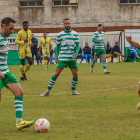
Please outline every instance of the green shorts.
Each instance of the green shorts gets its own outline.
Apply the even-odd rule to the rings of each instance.
[[[69,67],[71,69],[78,69],[78,66],[76,60],[69,61],[65,61],[59,60],[57,65],[56,68],[65,68]]]
[[[102,54],[106,54],[106,53],[105,49],[94,49],[94,56],[98,56]]]
[[[0,79],[0,90],[2,90],[5,86],[6,85],[12,83],[19,83],[17,79],[16,78],[12,73],[8,72],[9,73],[4,74],[4,77],[6,78]]]

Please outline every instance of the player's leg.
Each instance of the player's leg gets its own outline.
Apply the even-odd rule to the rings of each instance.
[[[27,64],[24,71],[23,76],[26,81],[27,79],[26,74],[25,74],[30,68],[32,64],[32,57],[30,57],[26,56],[27,62]]]
[[[95,64],[96,60],[97,62],[98,56],[99,55],[94,55],[94,58],[91,64],[90,71],[90,73],[93,73],[93,68]]]
[[[47,69],[48,71],[48,67],[50,59],[50,54],[49,57],[47,55]]]
[[[76,88],[78,81],[78,68],[77,63],[74,59],[73,61],[69,61],[68,64],[68,66],[71,70],[73,77],[71,83],[71,95],[81,95],[81,93],[76,92]]]
[[[47,56],[42,57],[44,58],[44,62],[45,70],[49,70],[47,68]]]
[[[56,69],[53,76],[51,78],[49,82],[48,87],[46,91],[40,95],[41,97],[48,96],[50,92],[50,91],[55,83],[57,79],[61,72],[62,72],[63,68],[56,68]]]
[[[140,82],[139,80],[138,90],[138,94],[140,97]]]
[[[6,76],[5,77],[7,78],[3,79],[6,81],[4,81],[5,85],[15,96],[14,104],[15,108],[16,116],[16,126],[18,130],[28,127],[33,124],[33,121],[24,121],[22,120],[23,110],[23,91],[19,83],[18,82],[18,81],[13,74],[9,73],[8,72]]]
[[[103,54],[102,52],[101,56],[103,60],[103,64],[104,74],[109,74],[111,72],[107,71],[106,66],[107,68],[106,61],[106,54],[105,53]]]
[[[20,68],[20,75],[21,73],[20,77],[20,81],[24,81],[24,76],[23,78],[24,71],[25,61],[25,57],[24,59],[20,59],[21,63]]]

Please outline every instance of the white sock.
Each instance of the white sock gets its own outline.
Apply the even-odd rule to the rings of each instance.
[[[16,118],[16,124],[19,124],[22,120],[22,118]]]

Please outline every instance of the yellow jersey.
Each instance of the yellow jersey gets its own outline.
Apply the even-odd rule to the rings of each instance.
[[[43,37],[40,41],[40,45],[38,45],[42,47],[42,53],[50,53],[50,45],[52,44],[51,39],[47,37],[46,39],[44,38]]]
[[[31,30],[27,29],[29,30],[26,31],[23,29],[19,31],[17,35],[17,37],[15,41],[15,44],[19,44],[18,47],[19,45],[18,49],[20,50],[21,49],[25,49],[29,51],[30,49],[29,50],[29,45],[31,45],[32,44],[31,39],[31,34],[32,34]],[[28,39],[28,42],[26,43],[23,41],[26,39]]]

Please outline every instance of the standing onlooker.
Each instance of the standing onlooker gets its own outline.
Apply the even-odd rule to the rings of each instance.
[[[136,62],[136,59],[139,58],[137,51],[137,48],[136,48],[132,46],[129,47],[130,53],[130,55],[134,57],[134,62]]]
[[[93,60],[93,56],[91,54],[91,49],[88,45],[88,43],[85,43],[85,47],[83,49],[84,54],[86,61],[87,64],[88,62],[88,58],[91,58],[91,63]]]
[[[117,57],[118,61],[119,63],[120,61],[120,57],[118,56],[123,56],[121,52],[119,45],[118,47],[118,42],[116,42],[115,45],[112,50],[112,55]]]
[[[32,47],[31,48],[32,58],[32,62],[34,65],[34,54],[36,56],[37,64],[39,64],[38,59],[37,52],[38,40],[39,39],[35,38],[34,34],[32,34],[31,42],[35,45]]]
[[[50,50],[50,64],[53,64],[53,50],[54,49]]]
[[[108,62],[111,62],[111,58],[112,46],[109,45],[109,41],[108,41],[105,48],[107,57],[108,58]]]
[[[102,28],[102,24],[98,24],[97,29],[98,31],[95,32],[93,36],[92,42],[96,43],[95,44],[94,53],[94,60],[92,62],[90,70],[90,73],[93,73],[93,68],[95,64],[95,62],[96,62],[98,57],[99,57],[100,54],[103,60],[103,62],[104,74],[108,74],[111,72],[107,71],[106,66],[106,53],[105,49],[104,36],[104,32],[102,32],[103,26]]]

